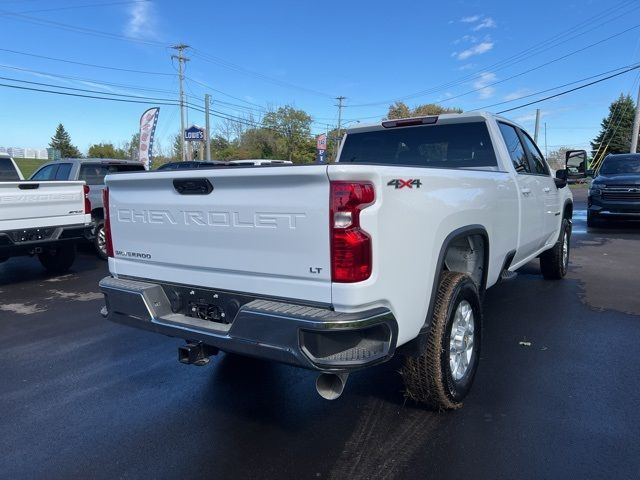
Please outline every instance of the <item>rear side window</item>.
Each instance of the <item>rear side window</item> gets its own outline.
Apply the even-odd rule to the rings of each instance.
[[[474,123],[440,124],[426,126],[393,128],[368,132],[348,134],[345,141],[340,158],[340,163],[360,163],[398,165],[419,167],[452,168],[497,167],[497,162],[486,124],[482,122],[472,122]]]
[[[20,178],[10,159],[8,158],[0,158],[0,181],[16,181],[20,180]]]
[[[80,169],[79,176],[79,180],[84,180],[89,185],[100,185],[104,184],[104,177],[109,174],[137,171],[143,171],[145,170],[143,165],[129,164],[107,165],[109,164],[83,164]]]
[[[69,180],[70,171],[71,171],[72,164],[68,163],[64,163],[59,165],[57,171],[55,175],[55,180]]]
[[[518,135],[516,130],[513,126],[503,123],[499,123],[500,130],[516,172],[521,173],[531,173],[530,167],[525,150]]]
[[[104,177],[108,174],[108,170],[105,165],[97,164],[82,164],[80,168],[79,176],[79,180],[84,180],[87,185],[99,185],[104,183]]]
[[[45,181],[50,180],[55,180],[55,177],[58,166],[57,164],[54,164],[43,167],[34,174],[31,178],[31,180]]]

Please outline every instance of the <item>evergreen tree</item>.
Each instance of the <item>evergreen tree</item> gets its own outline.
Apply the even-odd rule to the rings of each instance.
[[[51,139],[49,146],[52,148],[59,150],[62,158],[80,158],[82,155],[76,146],[72,145],[70,136],[62,124],[59,124],[54,135]]]
[[[597,162],[609,153],[629,153],[631,142],[632,129],[634,118],[635,108],[635,104],[632,98],[628,95],[622,95],[610,105],[608,116],[602,120],[600,133],[591,143],[593,159]]]

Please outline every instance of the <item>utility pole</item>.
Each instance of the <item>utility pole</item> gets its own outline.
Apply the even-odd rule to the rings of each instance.
[[[534,130],[534,142],[537,143],[538,139],[539,128],[540,118],[540,109],[536,109],[535,132]]]
[[[635,115],[632,131],[631,148],[630,153],[637,153],[638,138],[640,126],[640,86],[639,86]]]
[[[184,79],[184,69],[185,63],[190,60],[184,56],[184,52],[189,46],[185,44],[178,44],[172,47],[174,49],[179,53],[170,57],[178,60],[179,78],[179,99],[181,118],[181,125],[180,140],[182,155],[182,160],[186,161],[186,155],[184,138],[185,124],[185,118],[184,85],[183,87]]]
[[[547,141],[547,124],[545,121],[544,126],[545,146],[545,158],[548,158]]]
[[[210,98],[210,94],[205,94],[205,140],[206,144],[205,146],[206,156],[206,160],[209,161],[211,160],[210,137],[210,120],[209,116]]]
[[[337,134],[336,147],[334,160],[337,160],[337,156],[338,154],[341,137],[340,131],[341,129],[341,119],[342,115],[343,101],[347,98],[343,96],[340,96],[335,99],[339,101],[337,105],[338,109],[338,113]]]

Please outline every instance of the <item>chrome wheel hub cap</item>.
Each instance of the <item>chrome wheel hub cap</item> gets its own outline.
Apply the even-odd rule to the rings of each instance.
[[[106,251],[106,236],[104,230],[104,228],[100,228],[97,233],[97,244],[101,251]]]
[[[451,330],[450,341],[450,357],[449,355],[450,368],[453,379],[457,381],[464,377],[469,368],[474,348],[474,317],[473,310],[468,301],[462,300],[459,304],[455,312]]]
[[[568,235],[565,233],[562,246],[562,262],[565,269],[566,269],[568,265],[568,261],[569,243]]]

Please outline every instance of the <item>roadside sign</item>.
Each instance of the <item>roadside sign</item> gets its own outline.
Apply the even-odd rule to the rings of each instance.
[[[193,124],[192,126],[184,130],[184,141],[192,142],[193,141],[204,141],[205,137],[205,133],[204,128],[199,127]]]

